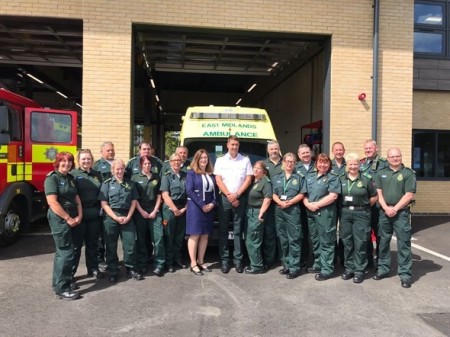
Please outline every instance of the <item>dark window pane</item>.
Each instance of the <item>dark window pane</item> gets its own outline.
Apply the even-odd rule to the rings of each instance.
[[[443,26],[443,5],[431,4],[415,4],[414,11],[414,19],[416,24],[432,25],[436,25]]]
[[[443,54],[443,33],[437,32],[414,32],[414,52],[422,53]]]
[[[438,153],[437,154],[437,164],[436,177],[443,177],[450,178],[450,133],[439,133],[437,137],[437,145],[438,143],[437,149]]]
[[[415,132],[414,137],[413,165],[413,169],[416,171],[417,177],[435,177],[435,169],[434,165],[435,161],[435,132]]]

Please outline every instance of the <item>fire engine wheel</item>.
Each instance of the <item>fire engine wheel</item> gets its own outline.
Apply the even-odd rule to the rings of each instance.
[[[20,218],[13,208],[10,208],[10,209],[5,217],[5,227],[4,231],[0,234],[0,246],[7,246],[13,243],[17,240],[19,234],[20,222]]]

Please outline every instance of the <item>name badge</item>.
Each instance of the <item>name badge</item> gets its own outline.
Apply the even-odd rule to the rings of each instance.
[[[286,201],[287,199],[287,195],[281,195],[280,198],[281,201]]]
[[[345,201],[352,202],[353,200],[353,196],[345,196]]]

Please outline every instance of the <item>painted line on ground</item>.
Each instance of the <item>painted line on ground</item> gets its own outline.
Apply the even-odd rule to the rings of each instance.
[[[450,262],[450,257],[444,255],[429,249],[417,244],[413,243],[411,243],[411,247],[422,251]],[[396,241],[396,237],[393,236],[392,239]],[[413,241],[413,238],[412,239]]]

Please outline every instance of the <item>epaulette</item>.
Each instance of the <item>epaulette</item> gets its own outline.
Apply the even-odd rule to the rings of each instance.
[[[170,159],[169,161],[168,159],[163,162],[165,163],[170,163]]]
[[[170,175],[172,173],[171,170],[169,170],[165,172],[164,175]]]
[[[50,171],[46,176],[48,177],[52,175],[52,174],[56,174],[56,172],[54,171]]]
[[[370,179],[372,179],[372,177],[369,173],[365,172],[364,171],[362,175]]]
[[[329,173],[332,175],[337,176],[335,177],[339,177],[339,174],[335,173],[330,171]]]
[[[412,169],[408,167],[404,167],[405,169],[410,171],[414,173],[415,174],[417,173]]]
[[[109,182],[113,179],[111,177],[107,179],[103,182],[105,183]]]
[[[268,182],[270,182],[272,181],[268,178],[270,177],[265,176],[265,180]]]
[[[378,160],[381,161],[386,162],[387,160],[387,159],[383,157],[379,157]]]

